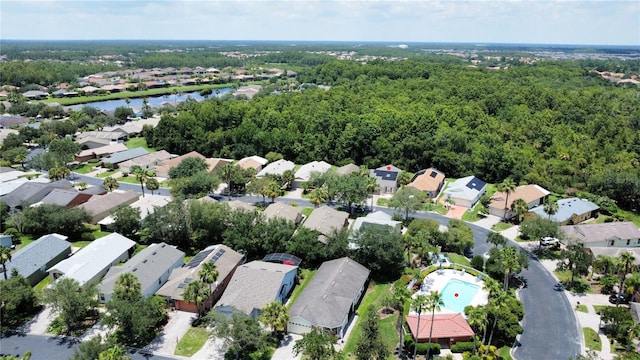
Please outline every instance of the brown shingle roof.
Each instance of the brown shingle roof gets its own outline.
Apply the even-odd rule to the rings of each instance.
[[[444,174],[436,169],[430,168],[425,170],[422,174],[415,176],[411,183],[407,185],[422,191],[429,192],[433,192],[437,191],[440,185],[445,178]]]
[[[500,209],[511,209],[511,204],[517,199],[522,199],[529,203],[533,201],[549,195],[549,191],[537,185],[523,185],[517,187],[513,192],[509,193],[508,200],[505,206],[506,192],[496,192],[492,197],[489,207]]]

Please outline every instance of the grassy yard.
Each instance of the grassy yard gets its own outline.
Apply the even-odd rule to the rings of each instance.
[[[46,288],[50,283],[50,276],[47,276],[37,284],[35,285],[34,289],[36,292],[37,293],[41,293],[45,287]]]
[[[576,310],[581,312],[588,313],[588,309],[586,305],[582,304],[576,306]]]
[[[510,353],[511,348],[507,346],[503,346],[505,347],[501,347],[497,352],[500,359],[505,360],[512,360]]]
[[[470,262],[468,259],[461,255],[454,253],[447,253],[447,257],[454,263],[461,264],[461,265],[470,266]]]
[[[586,327],[584,328],[583,329],[583,333],[586,347],[593,350],[600,351],[602,350],[602,344],[600,340],[600,338],[598,334],[595,330],[591,328]]]
[[[596,313],[599,313],[604,309],[611,306],[606,305],[593,305],[593,307]]]
[[[571,271],[567,270],[560,271],[556,269],[554,272],[560,281],[566,286],[568,290],[574,291],[580,293],[593,293],[593,290],[585,280],[578,276],[574,277],[574,283],[573,287],[569,288],[568,285],[571,279]]]
[[[179,341],[174,352],[174,355],[189,357],[193,356],[194,354],[202,348],[206,342],[209,336],[209,332],[205,329],[191,327],[186,333]]]
[[[307,217],[313,212],[314,208],[303,208],[302,210],[302,214],[306,217]]]
[[[501,231],[511,228],[513,225],[508,223],[502,222],[496,223],[498,224],[493,225],[491,229],[498,232]]]
[[[125,142],[125,146],[130,149],[140,147],[142,147],[151,153],[156,152],[156,149],[148,147],[146,139],[143,137],[137,137],[129,139]]]
[[[77,242],[72,242],[72,247],[82,248],[88,245],[92,241],[75,241]]]
[[[360,322],[361,317],[369,306],[373,304],[376,311],[382,307],[381,303],[385,296],[389,291],[391,284],[389,283],[376,284],[372,282],[369,287],[357,311],[359,316],[344,347],[344,352],[347,354],[352,354],[355,350],[359,338],[361,333]],[[382,320],[379,324],[380,331],[390,352],[392,353],[398,341],[397,334],[395,330],[395,320],[387,320],[392,318],[397,319],[397,314],[394,316],[390,316]]]
[[[22,235],[18,237],[20,243],[16,245],[16,249],[13,251],[15,252],[19,250],[29,244],[35,240],[32,236],[28,235]]]
[[[302,291],[306,286],[315,274],[317,270],[302,269],[300,273],[301,281],[295,288],[291,295],[289,300],[286,304],[288,308],[293,304]]]
[[[138,184],[139,186],[139,183],[136,178],[137,177],[133,176],[130,175],[126,177],[121,177],[117,178],[117,181],[122,182],[133,184]]]
[[[90,230],[94,236],[95,239],[97,239],[105,236],[110,234],[110,232],[105,232],[101,231],[100,226],[101,225],[86,225],[86,228]]]
[[[378,198],[376,202],[376,205],[379,206],[388,206],[389,200],[390,199],[384,198]]]
[[[475,222],[485,218],[485,215],[479,213],[479,209],[482,207],[478,204],[472,209],[467,211],[463,214],[462,221]]]
[[[120,170],[115,169],[117,170],[112,170],[101,173],[96,175],[99,178],[105,178],[110,176],[114,174]]]
[[[88,173],[96,170],[96,165],[100,165],[97,163],[84,163],[72,169],[74,172],[82,174],[86,174]]]

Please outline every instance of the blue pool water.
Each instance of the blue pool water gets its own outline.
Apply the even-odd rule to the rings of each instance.
[[[443,297],[444,304],[444,308],[459,313],[464,313],[464,309],[473,299],[479,290],[479,286],[463,281],[455,279],[451,279],[444,287],[441,293]],[[456,298],[455,294],[459,294]]]

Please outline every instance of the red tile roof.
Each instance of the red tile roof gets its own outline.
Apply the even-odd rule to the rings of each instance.
[[[434,317],[432,339],[444,339],[464,337],[470,337],[474,335],[473,331],[462,314],[457,313],[455,314],[436,314]],[[418,336],[418,341],[428,340],[431,324],[431,314],[425,314],[420,316],[420,330]],[[414,336],[415,338],[418,320],[418,315],[408,315],[406,318],[407,323],[413,336]]]

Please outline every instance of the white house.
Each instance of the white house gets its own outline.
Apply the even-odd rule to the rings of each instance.
[[[473,208],[480,198],[486,191],[487,184],[474,176],[467,176],[451,182],[443,192],[446,199],[450,199],[454,201],[455,205],[469,208]]]

